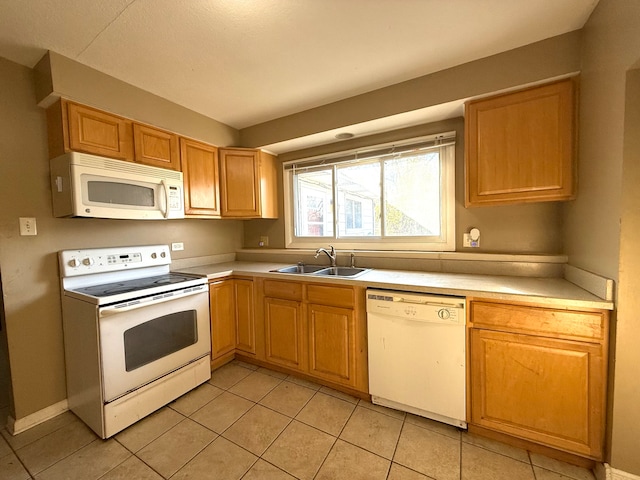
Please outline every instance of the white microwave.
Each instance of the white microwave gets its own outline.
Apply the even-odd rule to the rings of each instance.
[[[151,220],[184,218],[183,176],[181,172],[76,152],[70,152],[50,160],[53,212],[55,217],[91,217],[121,219],[138,219]]]

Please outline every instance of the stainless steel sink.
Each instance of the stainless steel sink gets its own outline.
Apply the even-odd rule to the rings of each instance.
[[[326,266],[316,265],[312,265],[298,264],[300,265],[295,265],[274,270],[274,272],[283,273],[303,274],[307,273],[313,273],[327,268]]]
[[[301,264],[280,268],[271,272],[295,274],[306,274],[322,276],[351,277],[357,276],[369,270],[365,268],[349,267],[329,267],[317,265],[310,265]]]
[[[341,267],[337,266],[323,269],[315,272],[314,275],[338,276],[343,277],[354,277],[364,273],[369,270],[365,268],[351,267]]]

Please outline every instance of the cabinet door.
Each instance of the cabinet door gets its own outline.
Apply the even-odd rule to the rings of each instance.
[[[181,165],[184,179],[185,201],[185,213],[189,215],[219,216],[220,212],[219,204],[217,148],[213,146],[180,137],[181,157]]]
[[[69,102],[67,105],[69,148],[74,151],[79,151],[129,161],[133,161],[133,131],[132,122],[126,119],[84,106]]]
[[[222,216],[235,217],[259,217],[261,213],[260,204],[260,185],[259,152],[255,150],[235,149],[220,149],[221,204],[222,210]]]
[[[236,336],[236,348],[241,351],[252,354],[256,353],[254,310],[253,281],[245,279],[236,279],[234,282],[235,292]]]
[[[148,126],[135,123],[133,124],[135,151],[135,161],[139,163],[161,168],[165,168],[180,171],[180,162],[178,142],[178,138],[175,134]]]
[[[562,81],[525,90],[469,102],[465,111],[466,183],[466,206],[491,205],[526,202],[568,200],[574,198],[574,160],[575,144],[574,79],[567,79]]]
[[[308,308],[309,347],[309,374],[334,382],[351,386],[355,386],[355,361],[354,354],[356,350],[355,339],[355,322],[353,310],[349,309],[322,305],[310,304]]]
[[[299,370],[305,370],[304,328],[301,303],[297,301],[265,297],[264,304],[265,338],[266,360],[273,363]]]
[[[477,329],[471,329],[471,343],[470,371],[471,379],[471,422],[477,425],[572,452],[598,459],[602,457],[604,405],[604,365],[602,345]]]
[[[209,284],[210,300],[211,328],[212,344],[212,360],[218,358],[235,350],[236,344],[235,300],[233,280],[225,280]]]

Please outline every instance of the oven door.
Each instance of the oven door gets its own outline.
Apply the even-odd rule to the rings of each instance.
[[[210,353],[211,349],[210,337],[209,298],[205,285],[204,290],[185,294],[178,297],[169,297],[120,308],[104,307],[99,309],[100,356],[102,364],[104,401],[109,402]]]

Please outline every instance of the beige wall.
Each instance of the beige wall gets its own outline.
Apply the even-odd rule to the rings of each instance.
[[[555,254],[563,252],[562,233],[562,205],[557,202],[536,203],[523,205],[499,206],[476,208],[464,208],[464,122],[462,118],[457,118],[380,134],[284,154],[279,157],[280,161],[286,161],[365,146],[456,130],[456,251],[503,253],[548,253]],[[280,218],[276,220],[263,220],[246,222],[244,230],[244,248],[256,248],[261,236],[269,236],[269,248],[285,248],[285,243],[282,187],[279,191],[279,204]],[[463,233],[469,231],[473,226],[481,230],[481,247],[476,249],[462,248]],[[319,239],[318,247],[323,243]],[[282,182],[282,175],[278,181]]]
[[[56,252],[63,249],[125,245],[184,242],[185,250],[173,258],[182,258],[234,252],[242,245],[242,223],[238,221],[206,220],[138,221],[91,219],[60,219],[52,217],[50,194],[45,112],[37,106],[33,71],[4,59],[0,58],[0,129],[2,136],[0,147],[0,267],[6,317],[7,339],[12,378],[14,418],[20,419],[66,398],[59,284]],[[129,102],[136,103],[137,97],[130,86],[109,77],[97,75],[93,80],[94,94],[87,90],[76,98],[125,115],[130,112],[101,99],[101,81],[109,85],[110,95],[117,97],[119,87]],[[155,103],[144,94],[142,104],[147,105],[145,121],[167,126],[172,123],[164,119],[167,109],[166,100]],[[38,235],[34,237],[19,237],[18,217],[36,217]],[[197,137],[196,132],[210,130],[209,121],[197,121],[197,116],[182,111],[197,127],[183,133]],[[219,139],[221,145],[233,134],[233,130],[226,126]],[[217,136],[210,134],[209,140],[215,142]]]
[[[639,214],[640,210],[640,147],[638,143],[640,128],[640,80],[637,72],[628,73],[640,59],[640,2],[627,0],[600,0],[583,30],[580,120],[579,198],[565,208],[565,249],[572,264],[617,280],[617,311],[611,370],[613,374],[614,389],[610,406],[610,462],[614,468],[640,475],[640,458],[638,454],[640,442],[640,378],[638,374],[640,362],[638,343],[640,336],[640,321],[638,317],[640,285],[639,281],[640,259],[636,251],[640,232]]]

